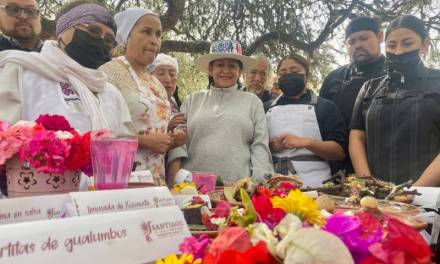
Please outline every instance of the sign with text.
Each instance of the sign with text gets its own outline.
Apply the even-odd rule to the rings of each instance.
[[[81,216],[115,212],[153,208],[171,206],[175,206],[175,201],[167,187],[150,187],[148,188],[125,189],[115,190],[108,190],[88,192],[77,192],[69,194],[70,200],[70,205],[68,211],[68,216]]]
[[[68,196],[67,194],[59,194],[55,195],[37,196],[18,198],[0,199],[0,225],[21,222],[52,219],[60,218],[61,213],[63,206],[67,200]]]
[[[190,234],[182,213],[177,206],[131,211],[89,216],[50,220],[7,225],[0,226],[0,263],[26,264],[31,263],[35,264],[60,263],[66,264],[89,263],[117,263],[132,264],[146,263],[178,252],[178,245]]]

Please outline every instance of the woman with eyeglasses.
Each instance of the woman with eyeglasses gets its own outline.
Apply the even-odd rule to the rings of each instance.
[[[12,0],[8,1],[0,1],[0,30],[2,33],[0,36],[0,51],[15,49],[13,50],[34,51],[40,51],[43,43],[39,38],[42,29],[41,22],[40,12],[38,7],[38,3],[34,0]]]
[[[165,155],[168,150],[186,141],[185,133],[176,133],[168,132],[168,125],[171,119],[171,109],[166,90],[157,79],[148,72],[147,66],[152,63],[160,50],[162,30],[161,23],[158,16],[149,10],[140,8],[131,8],[114,15],[118,27],[117,36],[117,43],[123,47],[124,55],[116,58],[99,68],[108,75],[109,79],[122,93],[129,107],[131,116],[138,133],[139,146],[135,161],[135,171],[151,171],[155,185],[165,185]]]
[[[358,95],[353,114],[349,142],[349,149],[355,171],[360,176],[372,176],[399,184],[411,180],[415,180],[415,185],[422,186],[435,186],[440,184],[440,178],[433,179],[428,167],[434,168],[433,161],[440,151],[440,71],[425,67],[420,56],[427,54],[429,46],[429,37],[423,21],[411,15],[404,15],[391,22],[387,29],[385,39],[387,76],[371,80],[366,82]]]
[[[99,129],[109,129],[117,134],[121,133],[128,134],[133,133],[133,126],[126,103],[118,90],[108,82],[105,74],[97,70],[100,65],[110,60],[109,52],[115,36],[116,26],[111,12],[98,2],[84,1],[77,1],[63,6],[56,18],[56,41],[45,41],[41,53],[17,51],[4,51],[0,53],[0,120],[12,123],[22,120],[34,121],[41,114],[63,115],[73,127],[81,132]]]

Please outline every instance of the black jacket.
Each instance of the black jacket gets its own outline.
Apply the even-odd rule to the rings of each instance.
[[[0,35],[0,51],[9,50],[14,50],[29,51],[27,52],[33,51],[40,52],[43,44],[43,41],[39,40],[35,49],[29,49],[21,47],[21,46],[18,41],[12,38],[8,37],[4,35]]]

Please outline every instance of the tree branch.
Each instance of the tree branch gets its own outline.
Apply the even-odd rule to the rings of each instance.
[[[171,30],[175,27],[177,23],[181,18],[182,17],[185,5],[185,0],[165,0],[168,6],[168,10],[167,10],[166,14],[161,16],[160,19],[162,23],[162,31],[166,32]]]
[[[333,32],[336,28],[337,27],[345,21],[353,9],[357,4],[360,0],[352,0],[351,4],[350,5],[343,15],[339,17],[336,21],[332,23],[332,17],[330,16],[324,28],[319,35],[316,40],[311,43],[310,42],[311,50],[312,51],[313,51],[321,46],[323,42],[327,39],[329,35],[333,33]]]
[[[211,43],[207,41],[194,41],[190,42],[186,41],[176,41],[168,40],[162,42],[161,52],[182,52],[195,54],[200,53],[205,53],[209,52],[210,46]]]
[[[117,13],[121,11],[119,10],[123,7],[121,6],[128,0],[119,0],[119,1],[115,8],[115,13]]]

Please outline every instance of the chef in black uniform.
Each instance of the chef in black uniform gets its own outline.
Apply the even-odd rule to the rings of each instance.
[[[378,22],[372,18],[368,17],[357,17],[350,22],[347,27],[345,32],[347,51],[352,63],[343,66],[333,71],[324,79],[319,96],[332,101],[337,105],[341,112],[347,127],[347,137],[346,141],[348,141],[348,130],[350,123],[354,104],[357,96],[362,86],[367,80],[385,75],[384,64],[385,58],[381,53],[380,45],[383,41],[383,33]],[[349,173],[353,173],[353,169],[349,155],[342,161],[331,162],[332,172],[339,170],[344,170]]]
[[[440,147],[440,71],[426,67],[420,58],[428,52],[429,44],[429,38],[423,22],[419,19],[410,15],[404,15],[392,21],[387,29],[385,37],[387,76],[371,80],[364,84],[357,98],[353,113],[349,142],[349,149],[355,171],[359,175],[373,175],[383,180],[401,183],[411,179],[420,183],[427,182],[421,175],[439,153]]]

